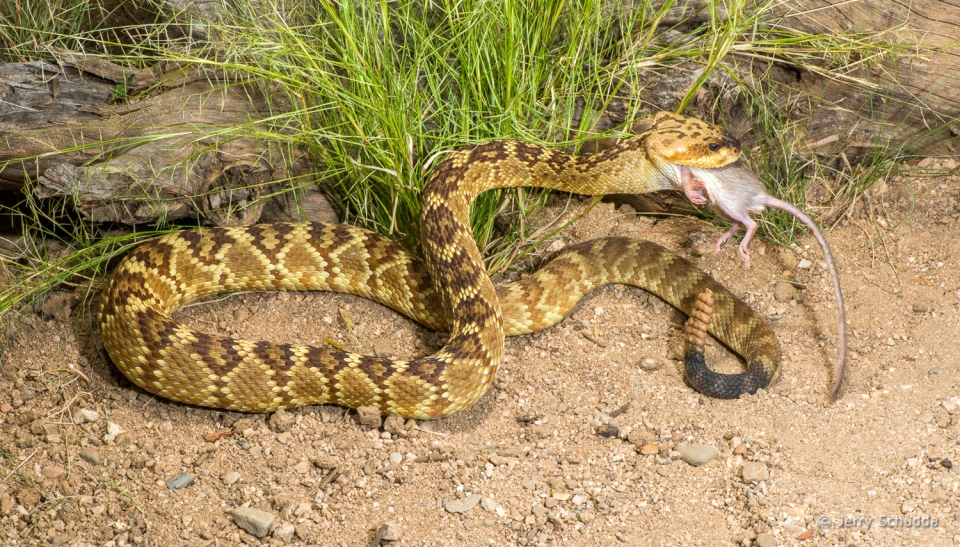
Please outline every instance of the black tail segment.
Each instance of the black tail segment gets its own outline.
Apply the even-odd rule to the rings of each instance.
[[[765,369],[761,362],[755,361],[749,364],[747,370],[741,374],[723,374],[712,371],[706,365],[702,348],[691,349],[688,345],[684,354],[684,368],[686,380],[692,388],[709,397],[720,399],[735,399],[744,394],[755,394],[758,389],[765,388],[772,382],[773,378]]]
[[[748,366],[746,372],[739,374],[725,374],[714,372],[707,367],[704,355],[704,348],[711,317],[714,312],[714,291],[708,287],[698,293],[689,313],[689,318],[685,325],[685,340],[684,367],[686,380],[695,390],[708,396],[721,399],[734,399],[746,393],[753,394],[760,388],[766,388],[775,378],[778,370],[775,364],[771,368],[771,363],[765,363],[760,359],[755,358],[751,361],[748,356]],[[736,300],[736,304],[743,304]]]

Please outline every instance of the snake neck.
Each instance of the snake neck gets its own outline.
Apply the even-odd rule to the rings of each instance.
[[[503,317],[494,287],[483,267],[483,260],[470,228],[469,211],[473,200],[482,192],[493,188],[538,187],[591,195],[611,193],[639,193],[679,187],[679,177],[673,165],[647,154],[643,136],[625,142],[604,152],[587,157],[574,156],[535,145],[517,142],[492,142],[450,154],[435,170],[422,195],[421,241],[435,241],[433,247],[425,246],[426,263],[440,294],[450,323],[451,338],[442,353],[450,352],[478,363],[487,362],[495,368],[503,359]]]
[[[487,143],[449,155],[436,169],[424,191],[426,196],[432,192],[444,193],[449,198],[470,202],[483,191],[498,188],[537,187],[588,195],[601,195],[611,193],[641,193],[680,188],[680,179],[677,167],[656,155],[648,153],[644,134],[590,156],[578,156],[523,142],[505,141]]]

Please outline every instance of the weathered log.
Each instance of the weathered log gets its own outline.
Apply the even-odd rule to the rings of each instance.
[[[803,140],[812,152],[830,154],[844,150],[853,161],[879,147],[928,154],[956,155],[960,144],[960,50],[956,37],[960,35],[960,5],[956,1],[928,0],[861,0],[854,2],[835,0],[805,0],[801,2],[777,2],[774,13],[781,26],[809,33],[820,33],[831,36],[848,30],[885,36],[885,41],[917,44],[917,55],[904,58],[901,62],[885,62],[867,71],[854,72],[853,76],[864,79],[867,85],[857,86],[802,70],[778,71],[779,91],[786,106],[801,98],[807,106]]]
[[[221,136],[220,128],[246,125],[254,129],[265,114],[266,102],[250,89],[232,84],[217,73],[173,71],[168,75],[129,71],[107,62],[76,55],[61,55],[60,65],[44,62],[1,65],[0,75],[0,98],[9,105],[0,132],[0,189],[18,189],[29,183],[38,197],[68,197],[79,212],[96,222],[148,223],[202,214],[217,224],[247,224],[257,221],[268,197],[278,192],[275,182],[298,176],[305,188],[314,183],[305,177],[312,169],[304,155],[252,137]],[[139,91],[153,85],[166,90],[134,104],[108,105],[118,88],[125,93]],[[335,220],[332,208],[314,204],[315,220]],[[304,219],[303,209],[288,208],[294,219]]]

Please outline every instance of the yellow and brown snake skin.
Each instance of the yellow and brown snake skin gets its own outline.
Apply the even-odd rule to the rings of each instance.
[[[691,118],[660,112],[647,132],[591,157],[572,156],[535,145],[516,142],[491,142],[456,151],[439,163],[423,191],[422,244],[427,258],[423,262],[393,241],[363,229],[340,224],[298,223],[188,230],[152,239],[133,250],[116,269],[102,298],[98,321],[104,346],[117,367],[134,383],[153,394],[187,404],[263,413],[312,403],[378,407],[383,413],[423,419],[438,419],[469,407],[489,389],[504,355],[504,336],[535,332],[561,321],[591,289],[610,283],[629,284],[649,290],[688,315],[697,309],[705,311],[709,332],[747,360],[744,374],[718,374],[707,369],[688,346],[686,375],[693,388],[713,397],[732,398],[768,385],[777,376],[780,356],[775,334],[758,316],[705,273],[653,243],[619,238],[603,238],[568,247],[537,273],[521,281],[495,287],[485,271],[468,222],[469,206],[477,195],[489,189],[527,186],[548,188],[584,194],[635,193],[680,187],[676,164],[718,168],[739,158],[739,143],[721,128]],[[434,355],[407,361],[368,356],[327,347],[234,339],[199,332],[173,321],[171,314],[186,303],[224,291],[324,290],[354,294],[380,302],[430,328],[451,333],[448,343]],[[696,300],[709,289],[711,301],[705,304]]]

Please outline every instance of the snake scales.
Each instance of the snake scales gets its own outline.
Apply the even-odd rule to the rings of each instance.
[[[750,309],[703,272],[653,243],[619,238],[603,238],[568,247],[537,273],[516,283],[494,286],[485,271],[468,223],[469,205],[479,193],[494,188],[537,186],[585,194],[636,193],[679,187],[678,166],[718,167],[737,160],[740,144],[720,127],[662,111],[647,132],[591,157],[579,157],[520,142],[493,142],[458,150],[438,165],[423,191],[421,233],[426,260],[420,261],[396,243],[367,230],[339,224],[309,223],[190,230],[162,236],[136,247],[116,269],[103,296],[98,318],[103,344],[117,367],[138,386],[159,396],[189,404],[254,412],[268,412],[301,405],[332,403],[351,407],[376,405],[382,412],[426,420],[447,416],[472,405],[490,387],[504,354],[504,336],[538,331],[561,321],[592,288],[611,283],[631,284],[651,291],[688,315],[702,308],[711,333],[747,360],[747,371],[739,375],[710,372],[688,343],[686,374],[692,386],[710,396],[729,398],[764,387],[778,376],[779,346],[771,329]],[[368,356],[326,347],[232,339],[195,331],[170,318],[180,305],[228,290],[326,290],[356,294],[386,305],[430,328],[451,333],[448,343],[434,355],[407,361]],[[703,294],[713,297],[704,309]]]

